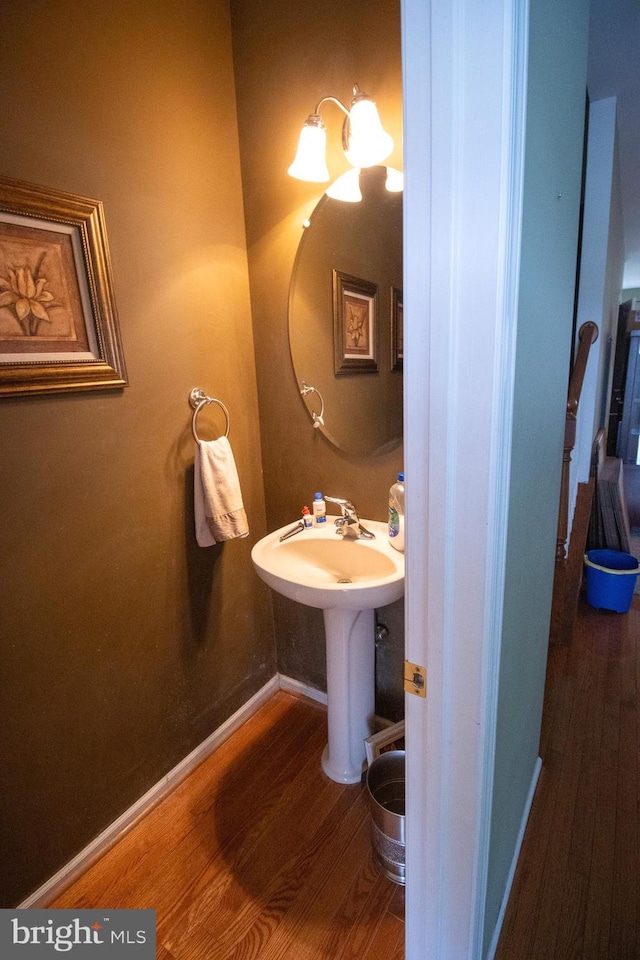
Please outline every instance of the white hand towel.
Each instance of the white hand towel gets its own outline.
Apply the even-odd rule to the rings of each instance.
[[[228,439],[223,437],[212,441],[197,441],[194,464],[194,499],[196,539],[201,548],[223,541],[247,536],[249,532],[247,517],[243,504],[236,464]]]

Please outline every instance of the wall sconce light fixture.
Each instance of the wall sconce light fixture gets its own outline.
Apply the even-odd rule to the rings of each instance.
[[[393,139],[382,126],[375,103],[354,84],[353,97],[349,109],[338,99],[332,96],[323,97],[306,120],[301,132],[296,157],[287,171],[292,177],[309,182],[326,182],[331,179],[326,162],[326,128],[319,112],[322,105],[327,102],[334,102],[345,114],[342,131],[342,147],[351,166],[358,169],[379,164],[389,156],[393,149]]]

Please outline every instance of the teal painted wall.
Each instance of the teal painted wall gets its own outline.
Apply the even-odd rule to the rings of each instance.
[[[522,253],[516,355],[514,416],[504,613],[488,883],[486,907],[484,957],[496,924],[537,759],[546,666],[570,351],[577,251],[585,106],[589,0],[531,0]]]

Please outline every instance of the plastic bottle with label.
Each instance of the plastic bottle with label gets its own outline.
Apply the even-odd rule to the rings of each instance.
[[[313,508],[314,524],[322,524],[326,523],[326,504],[321,492],[316,492],[314,495]]]
[[[313,526],[313,519],[309,510],[308,506],[303,506],[302,511],[302,517],[305,528],[309,528]]]
[[[392,546],[399,551],[404,553],[405,535],[404,498],[404,473],[398,473],[397,480],[391,487],[389,493],[389,517],[388,530],[389,540]]]

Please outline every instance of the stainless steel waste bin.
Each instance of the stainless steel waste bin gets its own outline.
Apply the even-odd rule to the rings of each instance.
[[[366,779],[371,819],[372,842],[375,862],[378,868],[386,877],[399,884],[405,885],[405,751],[391,751],[382,754],[373,760],[368,769]]]

